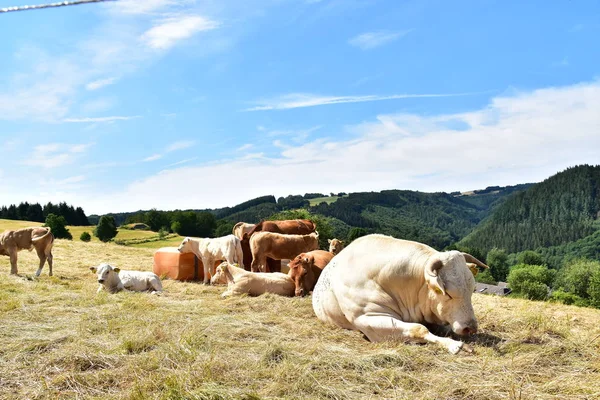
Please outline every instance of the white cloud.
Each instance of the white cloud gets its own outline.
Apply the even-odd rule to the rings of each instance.
[[[173,143],[167,147],[166,152],[171,152],[184,149],[189,148],[195,145],[195,141],[178,141]]]
[[[50,143],[35,146],[32,154],[23,161],[22,164],[32,166],[47,168],[54,168],[66,165],[71,164],[81,157],[94,143],[70,145],[58,143]]]
[[[368,102],[390,100],[416,98],[452,97],[459,96],[464,96],[473,95],[478,93],[435,94],[409,94],[389,95],[385,96],[377,95],[349,96],[325,96],[312,94],[292,93],[272,99],[256,101],[257,106],[246,109],[242,111],[254,111],[277,110],[301,108],[335,104]]]
[[[262,154],[252,157],[229,158],[206,165],[171,169],[132,183],[123,193],[114,194],[89,205],[90,212],[126,211],[156,207],[160,209],[219,207],[231,206],[255,197],[270,193],[278,196],[309,192],[370,191],[396,188],[429,191],[469,190],[488,186],[540,181],[569,166],[583,163],[598,164],[600,116],[600,81],[571,86],[544,89],[493,98],[486,107],[469,112],[445,115],[424,116],[412,114],[380,115],[377,120],[348,128],[354,139],[344,140],[317,139],[301,145],[282,144],[279,155],[266,157]],[[171,196],[185,186],[187,196]],[[232,171],[235,171],[235,184],[231,184]]]
[[[134,119],[141,118],[141,116],[110,116],[106,117],[93,117],[71,118],[64,118],[61,122],[74,123],[88,123],[92,122],[96,123],[101,122],[112,122],[124,120],[130,120]]]
[[[400,38],[405,36],[413,30],[411,29],[407,30],[392,32],[380,31],[372,32],[367,32],[356,36],[350,39],[348,42],[351,45],[359,48],[363,50],[368,50],[379,47],[392,42]]]
[[[189,162],[194,161],[198,159],[198,157],[194,157],[194,158],[185,159],[165,166],[165,168],[167,168],[175,166],[184,164]]]
[[[144,162],[149,162],[157,160],[162,158],[164,156],[160,154],[155,154],[153,155],[148,157],[142,160]]]
[[[86,85],[86,89],[92,91],[92,90],[96,90],[102,88],[102,87],[110,85],[116,82],[117,78],[113,77],[109,77],[111,78],[108,78],[97,80],[91,82]]]
[[[220,23],[198,15],[188,15],[186,16],[172,17],[164,20],[144,33],[141,38],[149,47],[162,50],[167,49],[175,45],[179,41],[190,37],[199,32],[216,29]]]
[[[241,146],[236,149],[237,152],[242,152],[250,149],[254,147],[254,145],[249,143]]]

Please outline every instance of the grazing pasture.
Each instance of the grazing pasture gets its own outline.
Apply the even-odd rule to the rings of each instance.
[[[468,342],[475,352],[452,355],[441,347],[388,343],[371,344],[358,332],[343,330],[320,323],[313,314],[310,297],[289,298],[272,295],[220,298],[225,288],[163,280],[164,293],[158,296],[145,293],[121,292],[116,294],[96,293],[96,276],[87,269],[105,260],[124,269],[151,270],[153,249],[127,247],[104,243],[57,240],[54,247],[54,277],[48,277],[46,269],[40,279],[31,278],[37,267],[36,254],[23,250],[19,255],[21,277],[10,276],[9,257],[0,257],[0,399],[19,399],[107,398],[116,399],[367,399],[591,399],[600,397],[600,310],[474,294],[473,301],[481,332]]]

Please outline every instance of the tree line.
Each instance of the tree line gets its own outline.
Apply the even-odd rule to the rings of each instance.
[[[68,225],[81,226],[91,225],[84,211],[81,207],[74,208],[73,206],[63,202],[56,204],[49,202],[42,207],[39,203],[33,203],[23,202],[18,205],[12,204],[8,206],[2,206],[0,209],[0,219],[21,220],[37,222],[45,222],[46,218],[51,214],[64,217]]]

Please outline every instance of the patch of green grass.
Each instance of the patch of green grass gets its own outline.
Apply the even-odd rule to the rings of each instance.
[[[315,206],[323,202],[330,204],[336,201],[340,197],[338,196],[328,196],[324,197],[309,199],[310,207]],[[342,196],[345,197],[347,196]]]

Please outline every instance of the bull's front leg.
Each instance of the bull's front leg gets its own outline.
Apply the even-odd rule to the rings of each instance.
[[[354,320],[355,327],[367,336],[370,341],[375,342],[394,340],[413,341],[423,343],[427,342],[436,343],[444,347],[452,354],[457,354],[464,346],[463,342],[454,340],[450,338],[439,337],[433,334],[423,325],[416,323],[408,323],[390,315],[371,315],[367,314],[359,317]],[[464,350],[469,350],[466,346]]]

